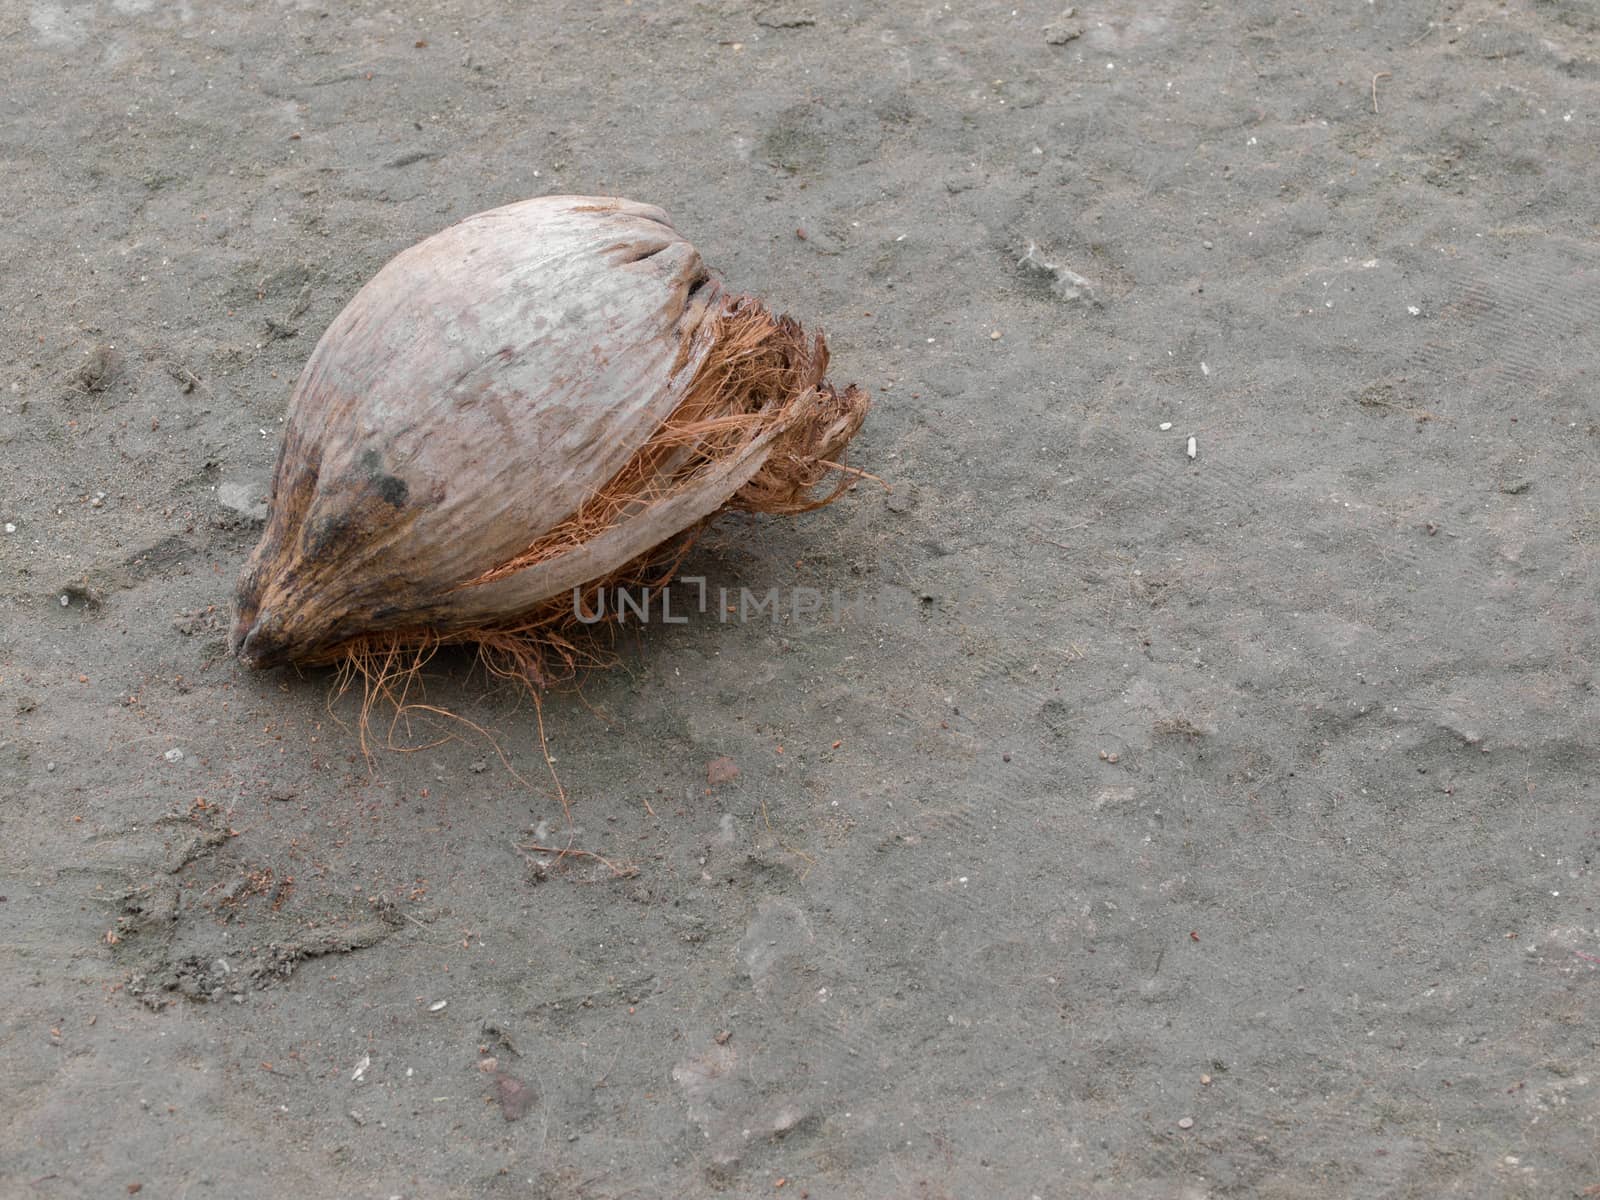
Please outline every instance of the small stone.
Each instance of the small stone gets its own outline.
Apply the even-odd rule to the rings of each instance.
[[[1074,10],[1070,8],[1063,13],[1062,18],[1045,26],[1044,31],[1045,40],[1048,45],[1064,45],[1082,36],[1084,29],[1083,23],[1071,20]]]
[[[1195,1123],[1192,1117],[1183,1117],[1178,1120],[1177,1124],[1180,1129],[1187,1130],[1192,1129]]]
[[[757,11],[754,18],[757,24],[767,28],[780,30],[789,29],[796,29],[816,25],[816,18],[813,14],[788,4],[779,3],[768,5]]]
[[[46,769],[47,773],[53,773],[56,769],[57,765],[53,760],[46,763]]]
[[[266,481],[258,479],[226,481],[218,485],[216,492],[218,505],[251,525],[264,523],[268,513],[268,508],[266,496],[269,489]]]
[[[999,330],[993,330],[990,335],[990,340],[1000,340],[1002,336],[1002,332]]]
[[[8,534],[16,533],[17,527],[15,523],[7,522],[4,527],[5,532]]]
[[[439,1000],[429,1006],[429,1012],[436,1013],[444,1010],[447,1006],[448,1000]]]
[[[103,392],[116,380],[123,367],[123,357],[113,346],[103,345],[95,348],[74,374],[74,380],[80,389],[87,392]]]
[[[59,598],[59,603],[61,607],[70,607],[70,596],[64,593]]]
[[[509,1122],[519,1120],[538,1097],[533,1087],[515,1075],[503,1071],[494,1075],[495,1091],[504,1119]]]
[[[178,748],[172,748],[163,753],[164,760],[170,763],[175,763],[181,761],[184,757],[184,752]]]
[[[1213,242],[1210,240],[1203,240],[1202,243],[1203,248],[1209,250],[1213,248]]]
[[[1209,1086],[1212,1082],[1212,1077],[1208,1074],[1202,1074],[1200,1078],[1200,1083],[1204,1086]]]

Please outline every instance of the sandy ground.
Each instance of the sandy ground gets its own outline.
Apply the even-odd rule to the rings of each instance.
[[[19,0],[0,13],[0,947],[0,1188],[7,1197],[378,1197],[1587,1196],[1600,1181],[1596,563],[1600,434],[1600,14],[1579,0],[1281,3],[843,3],[253,4]],[[851,612],[636,630],[615,667],[543,702],[546,731],[576,822],[566,829],[526,700],[441,657],[426,694],[493,735],[417,718],[368,766],[327,674],[247,674],[226,656],[224,622],[293,379],[324,326],[391,254],[471,212],[543,192],[622,194],[663,204],[727,280],[828,330],[837,376],[879,397],[854,459],[889,480],[802,521],[726,521],[691,564],[714,587],[839,589]],[[624,869],[518,850],[541,836],[597,851]]]

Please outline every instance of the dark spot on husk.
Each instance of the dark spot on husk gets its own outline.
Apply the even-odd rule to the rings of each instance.
[[[312,560],[319,558],[333,547],[349,540],[358,526],[357,522],[348,514],[333,514],[318,521],[309,522],[304,526],[302,538],[303,557]]]
[[[404,505],[408,496],[408,487],[402,479],[392,475],[385,475],[375,481],[381,498],[392,507],[398,508]]]
[[[409,493],[408,485],[401,479],[384,471],[381,456],[376,450],[368,450],[362,456],[360,464],[377,491],[381,499],[392,507],[399,508],[405,504]]]

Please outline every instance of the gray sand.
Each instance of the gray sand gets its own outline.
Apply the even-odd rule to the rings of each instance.
[[[1596,455],[1600,448],[1600,17],[1590,2],[1086,4],[775,3],[297,4],[73,0],[0,12],[0,714],[0,1191],[9,1197],[622,1197],[724,1194],[793,1197],[1577,1197],[1600,1185],[1600,917],[1596,917]],[[878,396],[852,460],[880,476],[815,517],[722,522],[689,564],[712,588],[838,591],[849,611],[633,628],[613,668],[544,698],[543,721],[576,828],[565,824],[528,700],[448,654],[429,665],[426,698],[487,732],[414,713],[368,763],[327,672],[246,674],[225,653],[228,598],[254,537],[290,385],[324,326],[389,256],[468,213],[544,192],[621,194],[662,204],[729,282],[828,330],[836,375]],[[619,866],[525,849],[532,842],[586,848]]]

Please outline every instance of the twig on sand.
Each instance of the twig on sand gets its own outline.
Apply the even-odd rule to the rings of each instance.
[[[893,487],[880,477],[864,470],[824,459],[817,459],[818,465],[860,478],[871,480],[880,484],[889,492],[893,492]]]
[[[599,862],[609,870],[615,878],[627,878],[637,874],[637,868],[632,866],[620,867],[598,853],[571,847],[556,847],[534,842],[523,844],[513,841],[513,847],[525,861],[529,861],[529,851],[556,855],[557,861],[567,856],[589,858]]]
[[[1047,544],[1061,549],[1070,551],[1078,548],[1053,539],[1035,535],[1032,539],[1039,544]],[[1065,528],[1064,533],[1088,528],[1088,522],[1079,522]]]
[[[533,694],[541,748],[541,752],[553,781],[568,824],[571,825],[571,809],[565,792],[555,768],[555,761],[549,752],[542,712],[542,701],[536,689]]]
[[[1375,116],[1379,113],[1377,80],[1388,77],[1392,77],[1392,73],[1388,71],[1382,71],[1373,76],[1371,85],[1372,105],[1372,109]]]

